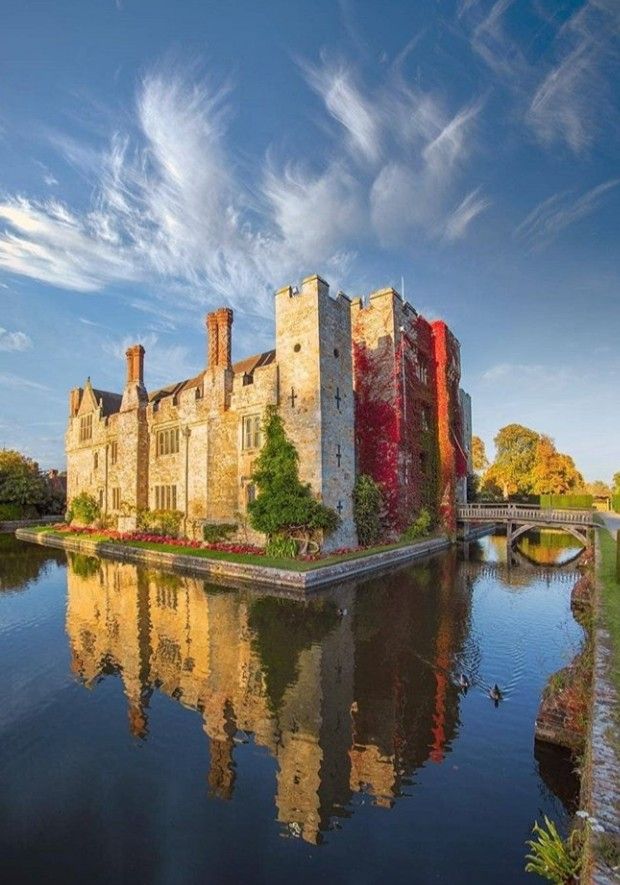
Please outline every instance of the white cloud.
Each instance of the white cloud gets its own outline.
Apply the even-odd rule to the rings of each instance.
[[[566,192],[553,195],[534,208],[515,230],[514,234],[515,238],[523,241],[534,249],[542,249],[564,229],[589,215],[597,209],[605,194],[620,184],[620,179],[611,179],[587,191],[577,199],[571,198],[570,193]]]
[[[494,365],[481,374],[481,380],[486,383],[492,383],[506,379],[536,379],[542,384],[564,385],[570,381],[573,376],[572,371],[562,366],[557,367],[540,364],[510,363],[506,362]]]
[[[438,99],[403,81],[398,64],[386,74],[386,82],[372,92],[363,93],[351,68],[323,65],[304,69],[311,85],[321,95],[331,118],[337,121],[337,160],[313,158],[313,167],[292,161],[277,165],[271,154],[254,175],[253,188],[241,181],[227,142],[230,89],[214,87],[191,71],[162,67],[144,77],[136,101],[136,135],[115,133],[104,151],[55,133],[52,142],[93,184],[94,198],[87,212],[74,211],[60,200],[9,196],[0,203],[0,269],[75,291],[94,292],[119,283],[148,284],[154,292],[174,301],[212,306],[224,302],[240,310],[270,317],[272,289],[304,273],[324,269],[337,284],[365,243],[408,237],[413,228],[426,237],[441,237],[452,214],[458,184],[475,143],[475,124],[481,104],[472,102],[454,113],[445,112]]]
[[[32,342],[28,335],[23,332],[19,331],[10,332],[4,328],[0,327],[0,351],[24,351],[32,347]]]
[[[375,105],[364,96],[356,86],[351,69],[343,65],[333,66],[324,63],[320,66],[304,66],[308,82],[322,98],[329,113],[344,127],[347,132],[351,149],[365,159],[376,162],[381,157],[381,121]]]
[[[0,373],[0,384],[8,389],[15,388],[29,389],[43,391],[50,391],[51,388],[38,382],[35,382],[12,373]]]
[[[490,206],[490,201],[483,197],[479,197],[479,189],[476,189],[466,196],[447,219],[444,234],[446,240],[455,240],[460,239],[464,236],[469,225],[473,219]]]

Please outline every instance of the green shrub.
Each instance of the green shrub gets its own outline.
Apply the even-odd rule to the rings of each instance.
[[[94,497],[84,491],[72,499],[70,508],[71,520],[84,525],[90,525],[99,519],[101,513],[99,505]]]
[[[567,494],[565,495],[557,494],[540,495],[540,507],[545,508],[572,509],[591,509],[593,505],[593,496],[586,494]]]
[[[12,503],[0,503],[0,522],[5,521],[19,520],[22,516],[22,509],[19,505]]]
[[[554,823],[546,816],[544,816],[545,827],[541,827],[538,822],[534,823],[533,832],[537,839],[529,840],[526,844],[530,847],[531,853],[526,856],[527,863],[525,867],[526,872],[534,873],[558,885],[576,881],[581,868],[582,858],[582,847],[580,834],[574,829],[571,835],[564,841],[558,833]]]
[[[203,526],[203,539],[208,543],[216,543],[227,540],[238,528],[237,524],[230,524],[208,523]]]
[[[356,525],[358,540],[361,546],[371,546],[379,541],[382,535],[382,525],[383,497],[380,489],[376,482],[369,475],[361,474],[356,479],[353,496],[353,504],[354,520]]]
[[[620,494],[616,495],[613,495],[611,499],[611,510],[617,513],[620,513]]]
[[[417,518],[405,531],[400,538],[405,541],[413,541],[428,534],[432,524],[432,519],[430,513],[426,508],[422,508]]]
[[[313,496],[310,485],[300,482],[298,471],[299,456],[295,447],[286,435],[283,422],[275,407],[271,406],[267,410],[263,427],[265,442],[255,463],[252,478],[258,490],[257,497],[247,505],[252,527],[268,536],[300,534],[305,535],[306,545],[312,535],[318,531],[329,533],[335,529],[340,521],[336,512],[322,503]]]
[[[137,526],[138,530],[163,536],[178,537],[183,516],[182,511],[165,509],[153,510],[144,509],[137,512]]]
[[[279,558],[295,558],[297,554],[297,541],[293,538],[278,534],[269,537],[266,547],[266,555]]]

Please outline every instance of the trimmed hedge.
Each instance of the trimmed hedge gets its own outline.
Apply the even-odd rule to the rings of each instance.
[[[617,513],[620,513],[620,494],[616,495],[612,495],[611,500],[611,510]]]
[[[540,507],[545,508],[572,509],[591,509],[593,506],[593,496],[586,494],[550,494],[550,495],[540,495]]]

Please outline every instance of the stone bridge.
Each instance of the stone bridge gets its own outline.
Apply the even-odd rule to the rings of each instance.
[[[520,536],[533,529],[548,528],[560,529],[574,536],[581,544],[586,545],[589,529],[596,526],[592,512],[588,510],[556,509],[549,509],[531,505],[507,504],[485,504],[471,503],[457,506],[457,522],[463,524],[501,524],[506,526],[507,542],[509,550]]]

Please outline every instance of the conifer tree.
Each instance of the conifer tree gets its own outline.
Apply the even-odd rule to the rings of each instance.
[[[271,406],[267,411],[263,427],[265,441],[254,467],[252,479],[258,490],[257,496],[248,506],[251,526],[255,529],[266,534],[270,542],[277,536],[288,538],[300,534],[303,538],[303,552],[307,547],[312,534],[318,530],[328,533],[335,529],[339,521],[338,515],[333,510],[314,498],[309,484],[302,483],[299,478],[298,468],[299,456],[295,447],[286,435],[283,422],[275,407]]]

